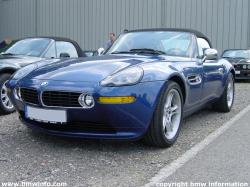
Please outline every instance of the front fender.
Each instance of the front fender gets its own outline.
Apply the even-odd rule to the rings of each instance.
[[[178,83],[180,86],[183,93],[184,101],[184,103],[187,99],[188,88],[186,83],[184,74],[183,73],[177,65],[177,67],[173,66],[173,64],[169,62],[157,62],[152,63],[147,63],[140,65],[143,68],[144,72],[144,76],[141,82],[145,82],[162,81],[166,83],[164,85],[170,80],[172,80]],[[162,91],[164,87],[163,85],[163,87],[161,90]]]
[[[140,81],[143,82],[160,81],[166,81],[170,79],[175,76],[179,76],[180,78],[184,80],[184,78],[180,71],[173,66],[172,67],[172,63],[166,62],[159,62],[155,63],[155,62],[153,63],[149,63],[141,64],[140,67],[142,67],[144,71],[144,75],[142,80]]]
[[[226,84],[229,73],[233,73],[234,78],[235,76],[235,70],[234,66],[227,60],[225,59],[221,59],[220,58],[219,63],[223,64],[223,65],[225,68],[223,82],[224,87]]]

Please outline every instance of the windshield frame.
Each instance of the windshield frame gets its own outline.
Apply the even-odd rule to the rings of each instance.
[[[32,40],[30,41],[39,39],[42,40],[47,40],[48,42],[48,43],[41,51],[38,55],[33,55],[23,54],[19,54],[13,53],[13,55],[27,56],[34,57],[43,57],[44,55],[47,51],[49,47],[50,47],[54,40],[49,38],[24,38],[26,39],[22,39],[18,41],[4,52],[6,53],[10,53],[12,52],[8,50],[10,50],[18,45],[18,43],[26,40]]]
[[[175,31],[140,31],[136,32],[132,32],[122,33],[115,41],[112,46],[105,50],[104,55],[111,55],[116,50],[112,50],[115,45],[121,40],[121,38],[128,34],[135,33],[147,33],[152,32],[150,33],[160,32],[164,32],[180,34],[182,33],[185,34],[189,34],[191,36],[189,46],[191,48],[189,52],[188,51],[186,52],[190,54],[189,55],[185,55],[181,56],[182,55],[176,55],[164,54],[162,55],[177,57],[192,58],[196,58],[197,54],[197,38],[195,34],[191,32]],[[131,54],[133,54],[132,51]]]

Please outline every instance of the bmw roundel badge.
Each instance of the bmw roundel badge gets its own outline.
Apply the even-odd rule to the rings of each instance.
[[[41,86],[47,86],[48,84],[48,82],[43,82],[42,81]]]

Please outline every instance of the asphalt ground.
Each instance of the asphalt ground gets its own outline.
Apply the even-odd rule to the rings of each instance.
[[[177,183],[181,181],[187,184],[191,185],[195,183],[202,183],[204,187],[204,183],[207,187],[212,184],[221,185],[219,184],[228,183],[235,184],[235,186],[250,186],[250,139],[249,135],[250,129],[250,107],[247,107],[247,112],[242,115],[236,120],[232,123],[225,124],[222,128],[218,129],[215,133],[223,132],[219,136],[214,139],[213,136],[210,144],[205,144],[205,148],[197,154],[190,158],[187,162],[182,165],[182,162],[179,168],[171,175],[163,180],[166,185],[166,183],[170,184]],[[185,154],[180,157],[184,158],[186,156],[186,152]],[[237,114],[236,118],[239,116]],[[227,129],[224,131],[225,127]],[[154,184],[157,186],[157,183]]]
[[[186,119],[184,123],[178,140],[173,147],[166,149],[161,149],[147,146],[140,142],[122,142],[74,139],[51,136],[33,132],[20,123],[16,113],[6,116],[0,116],[0,182],[16,182],[20,181],[37,182],[42,182],[46,181],[55,182],[65,182],[70,186],[141,186],[147,183],[161,168],[170,163],[224,124],[250,104],[250,82],[236,83],[236,94],[235,103],[233,109],[230,113],[224,114],[215,112],[210,109],[206,109],[199,112]]]

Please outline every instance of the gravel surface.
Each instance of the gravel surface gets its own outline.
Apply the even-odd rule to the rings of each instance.
[[[237,83],[236,88],[236,100],[232,112],[225,114],[217,113],[208,109],[202,111],[186,119],[177,142],[173,147],[166,149],[160,149],[146,146],[139,142],[121,142],[99,141],[54,137],[33,132],[20,123],[16,114],[5,116],[0,116],[0,182],[16,182],[20,181],[39,182],[49,181],[50,182],[67,182],[68,186],[140,186],[148,182],[149,179],[163,167],[175,159],[189,149],[223,124],[244,108],[250,104],[250,83]]]

